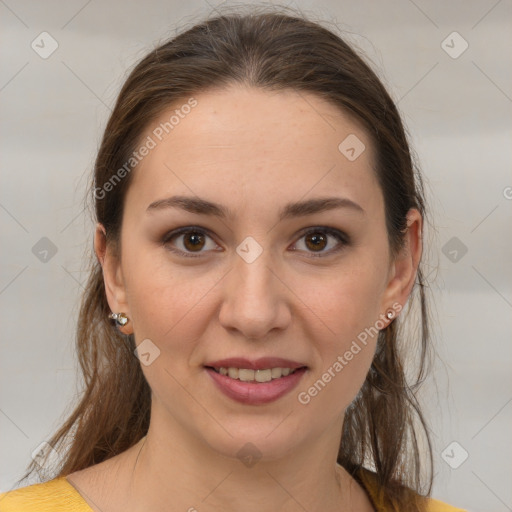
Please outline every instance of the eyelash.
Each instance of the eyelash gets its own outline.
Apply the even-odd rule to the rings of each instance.
[[[321,233],[332,236],[337,239],[340,243],[337,247],[326,252],[313,253],[309,253],[308,257],[326,257],[338,252],[350,243],[350,237],[343,232],[336,229],[325,226],[318,226],[309,229],[301,234],[300,239],[312,233]],[[169,250],[182,256],[195,258],[202,257],[202,253],[200,252],[196,254],[189,253],[173,248],[168,247],[169,242],[176,237],[185,234],[193,233],[196,234],[205,235],[212,238],[207,230],[199,227],[191,226],[187,226],[168,233],[162,238],[162,244]]]

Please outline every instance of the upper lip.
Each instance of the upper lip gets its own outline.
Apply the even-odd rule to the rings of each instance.
[[[227,368],[231,367],[236,368],[259,370],[265,369],[276,368],[280,367],[294,369],[307,366],[298,362],[282,358],[274,357],[263,357],[255,360],[251,360],[240,357],[235,357],[233,358],[228,358],[206,363],[204,366],[216,368],[222,367]]]

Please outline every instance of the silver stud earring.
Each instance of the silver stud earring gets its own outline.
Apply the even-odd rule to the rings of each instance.
[[[387,318],[391,320],[392,319],[395,317],[395,313],[394,310],[390,309],[389,309],[386,314]]]
[[[117,327],[125,326],[128,322],[129,320],[125,313],[119,312],[121,313],[110,313],[108,317],[109,319],[114,320]]]

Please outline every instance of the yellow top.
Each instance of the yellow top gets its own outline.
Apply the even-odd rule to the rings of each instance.
[[[78,492],[67,480],[65,476],[63,476],[49,481],[45,483],[35,484],[0,494],[0,512],[92,512],[91,508]],[[465,512],[464,510],[453,507],[440,501],[431,499],[428,506],[428,512]],[[373,505],[377,512],[386,512],[384,507],[375,502],[375,489],[366,489],[371,498],[374,502]]]

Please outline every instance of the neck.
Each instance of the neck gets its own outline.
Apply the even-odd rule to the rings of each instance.
[[[292,454],[275,459],[246,457],[240,458],[224,456],[187,435],[177,443],[176,437],[152,423],[146,437],[130,450],[132,459],[128,465],[130,475],[128,479],[127,499],[134,510],[168,511],[171,503],[175,510],[194,512],[224,511],[271,512],[278,510],[289,512],[300,510],[330,512],[328,511],[353,510],[351,497],[355,483],[343,468],[336,463],[337,444],[332,434],[342,430],[339,424],[333,425],[332,431],[320,437],[310,446],[296,449]],[[251,455],[251,449],[246,445],[247,454]]]

